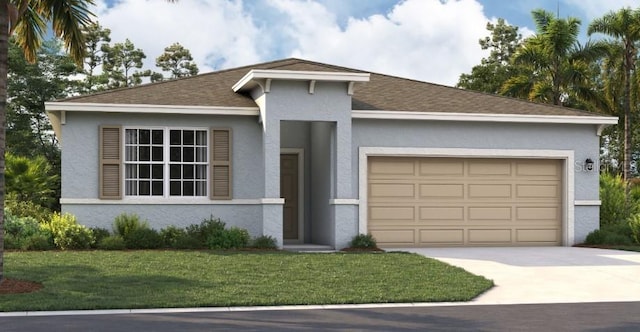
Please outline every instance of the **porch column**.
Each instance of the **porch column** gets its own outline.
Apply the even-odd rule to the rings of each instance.
[[[284,202],[280,196],[280,121],[276,119],[268,119],[267,117],[263,133],[263,154],[264,165],[263,169],[264,189],[264,201],[262,206],[263,226],[263,235],[272,237],[276,239],[279,247],[283,246],[283,206]]]

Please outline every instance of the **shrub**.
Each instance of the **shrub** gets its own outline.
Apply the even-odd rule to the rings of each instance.
[[[172,248],[177,249],[201,249],[206,248],[196,239],[186,234],[183,236],[177,237],[172,247]]]
[[[225,229],[225,223],[218,218],[212,216],[208,219],[204,219],[200,224],[189,225],[186,229],[187,234],[197,240],[201,247],[208,247],[209,241],[210,243],[210,238],[215,237]]]
[[[127,248],[132,249],[156,249],[162,247],[162,239],[157,231],[149,228],[138,228],[129,232],[125,238],[124,236],[124,242]]]
[[[42,251],[54,249],[55,245],[53,239],[50,234],[38,233],[40,234],[35,234],[28,237],[23,241],[21,249],[26,250],[35,250]]]
[[[230,229],[225,229],[210,236],[207,240],[207,247],[210,249],[237,249],[246,247],[248,245],[250,238],[249,234],[247,230],[235,227],[231,227]]]
[[[599,245],[604,244],[604,232],[600,229],[596,229],[587,235],[585,240],[585,244],[592,245]]]
[[[113,230],[116,235],[119,235],[126,239],[130,233],[139,229],[149,229],[149,225],[147,221],[140,221],[139,215],[133,214],[122,213],[115,218],[113,226]]]
[[[4,232],[17,238],[25,238],[35,234],[39,233],[40,229],[40,225],[38,221],[31,217],[19,217],[5,210],[5,215]]]
[[[6,234],[4,238],[4,249],[9,249],[7,250],[16,249],[20,249],[22,248],[22,244],[24,240],[11,234]]]
[[[162,237],[162,242],[165,247],[176,248],[176,245],[179,240],[188,236],[185,230],[172,225],[165,228],[161,229],[160,234],[161,239]]]
[[[604,173],[600,175],[600,186],[599,193],[601,202],[600,211],[600,222],[601,226],[623,222],[625,222],[635,211],[635,205],[633,201],[629,205],[634,208],[627,208],[625,202],[625,184],[621,176],[611,175],[613,174]]]
[[[377,243],[373,236],[370,234],[359,234],[355,236],[354,236],[349,245],[353,248],[366,248],[368,249],[377,248]]]
[[[102,240],[98,243],[97,248],[103,250],[122,250],[126,248],[125,242],[123,238],[121,236],[117,235],[111,235],[100,239]]]
[[[51,210],[45,207],[39,205],[31,201],[27,201],[19,200],[16,198],[14,193],[7,193],[5,201],[5,213],[9,212],[11,214],[15,216],[22,217],[30,217],[35,219],[40,223],[46,223],[50,219],[52,212]]]
[[[61,215],[60,213],[54,213],[48,223],[42,225],[42,229],[49,231],[52,235],[55,245],[62,250],[73,249],[87,249],[91,247],[95,241],[92,232],[85,226],[77,224],[76,218],[72,215],[67,213]]]
[[[270,236],[267,236],[263,235],[253,239],[251,246],[251,247],[255,248],[264,249],[277,249],[277,243],[276,239]]]
[[[630,245],[633,241],[631,235],[631,230],[628,223],[617,223],[603,226],[599,230],[595,230],[587,235],[585,240],[585,244],[592,245]]]
[[[630,229],[632,237],[636,244],[640,244],[640,214],[637,214],[628,219],[628,225]]]
[[[110,231],[104,228],[94,227],[90,229],[94,237],[96,245],[100,243],[102,239],[111,236],[111,235]]]

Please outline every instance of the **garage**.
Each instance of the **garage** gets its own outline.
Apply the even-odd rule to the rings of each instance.
[[[562,177],[563,161],[552,159],[517,159],[420,157],[382,157],[368,156],[367,161],[367,229],[377,240],[380,247],[477,246],[556,246],[562,244],[563,192]]]

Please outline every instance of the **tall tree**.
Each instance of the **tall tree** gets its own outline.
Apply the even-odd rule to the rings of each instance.
[[[82,28],[90,23],[92,14],[87,7],[94,2],[91,0],[0,0],[0,282],[4,281],[4,240],[3,231],[4,227],[5,165],[5,140],[7,88],[9,36],[15,33],[17,43],[23,50],[28,61],[36,61],[36,52],[41,45],[49,23],[55,36],[61,37],[66,47],[77,63],[81,64],[84,57],[85,46]]]
[[[143,67],[143,61],[146,57],[143,50],[138,48],[127,38],[124,43],[117,43],[112,46],[108,44],[104,44],[101,49],[104,54],[102,68],[109,80],[108,87],[113,88],[126,87],[141,84],[143,76],[149,76],[149,72],[135,70]]]
[[[105,89],[108,82],[108,79],[105,73],[96,74],[96,69],[103,64],[102,63],[104,55],[102,51],[103,45],[107,45],[111,40],[110,35],[111,31],[107,28],[103,28],[97,21],[87,26],[83,31],[86,41],[86,53],[84,69],[85,78],[84,81],[84,91],[88,92]]]
[[[193,62],[193,58],[189,50],[185,48],[179,43],[174,43],[164,49],[164,53],[156,58],[156,66],[160,68],[164,71],[169,71],[171,74],[170,78],[172,79],[190,76],[197,75],[199,71],[198,66]]]
[[[516,75],[516,67],[512,66],[510,61],[517,48],[522,42],[522,35],[518,33],[518,27],[510,25],[504,19],[500,18],[496,24],[488,22],[486,28],[491,35],[479,40],[479,44],[483,50],[490,50],[489,56],[482,59],[480,64],[473,67],[471,74],[462,74],[459,79],[457,86],[461,88],[496,94],[500,92],[501,86],[511,77]]]
[[[616,12],[609,12],[602,17],[598,18],[591,22],[588,29],[588,34],[598,33],[602,33],[612,37],[621,45],[622,53],[616,55],[622,58],[624,90],[623,94],[624,148],[623,173],[623,179],[627,182],[630,178],[632,154],[632,132],[631,128],[632,106],[631,100],[632,96],[632,85],[635,85],[632,79],[636,71],[637,51],[637,43],[640,42],[640,9],[634,10],[628,8],[624,8]]]
[[[552,13],[542,10],[534,10],[532,13],[537,29],[536,35],[526,39],[513,56],[513,63],[522,71],[517,75],[507,80],[500,90],[503,94],[535,101],[557,105],[576,106],[582,104],[593,105],[602,103],[600,96],[593,88],[593,63],[605,55],[608,47],[602,42],[588,42],[584,45],[580,45],[578,38],[581,21],[576,18],[571,17],[564,19],[556,18]]]

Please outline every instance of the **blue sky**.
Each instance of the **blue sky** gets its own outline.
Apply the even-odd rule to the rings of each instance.
[[[560,17],[574,16],[582,19],[584,31],[591,20],[613,10],[628,6],[640,7],[640,0],[302,0],[182,0],[170,5],[163,0],[97,0],[96,17],[102,25],[111,29],[113,42],[121,42],[128,38],[147,53],[146,68],[153,68],[155,60],[165,47],[177,41],[189,49],[203,72],[290,57],[295,57],[454,86],[461,73],[467,72],[487,54],[479,48],[478,39],[487,36],[486,23],[501,18],[519,27],[524,36],[533,33],[534,27],[530,14],[533,9],[541,8],[554,12],[559,11]]]

